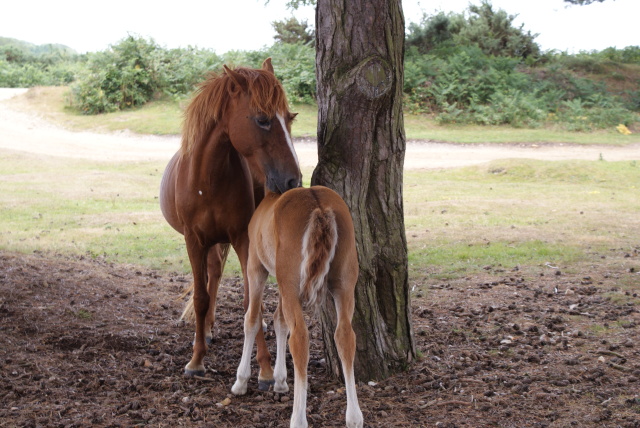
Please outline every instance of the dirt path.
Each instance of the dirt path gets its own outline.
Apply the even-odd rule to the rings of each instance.
[[[107,134],[87,132],[75,132],[64,129],[37,116],[18,112],[2,101],[25,92],[25,89],[0,89],[0,148],[57,156],[114,161],[168,160],[179,147],[179,136],[167,136],[138,135],[125,132]],[[640,144],[623,147],[560,145],[523,146],[509,145],[461,145],[431,142],[422,142],[410,141],[407,145],[405,168],[409,169],[430,168],[446,168],[473,165],[506,158],[526,158],[544,160],[567,160],[571,159],[596,160],[601,156],[608,161],[631,160],[640,160]],[[317,162],[316,144],[313,139],[298,139],[295,143],[297,154],[303,167],[313,167]]]

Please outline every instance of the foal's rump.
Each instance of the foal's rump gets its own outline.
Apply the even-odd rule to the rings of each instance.
[[[333,276],[345,276],[345,270],[357,269],[357,256],[355,252],[355,241],[351,216],[347,206],[339,195],[332,190],[323,186],[316,186],[309,188],[299,188],[288,191],[281,195],[273,195],[277,200],[273,207],[273,212],[277,271],[287,270],[292,275],[297,270],[300,287],[299,293],[302,304],[308,309],[314,312],[324,301],[327,288],[327,280]]]

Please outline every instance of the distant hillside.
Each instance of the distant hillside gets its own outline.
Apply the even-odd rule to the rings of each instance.
[[[5,50],[7,47],[16,49],[22,52],[36,57],[54,54],[54,55],[69,56],[77,55],[77,52],[73,49],[65,45],[59,44],[47,44],[39,45],[16,39],[4,37],[0,37],[0,51]]]

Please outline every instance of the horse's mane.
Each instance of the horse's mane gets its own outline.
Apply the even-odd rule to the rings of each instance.
[[[196,145],[203,142],[209,135],[224,113],[234,90],[235,82],[226,72],[220,74],[212,73],[206,81],[201,84],[185,112],[183,125],[182,148],[183,153],[188,153]],[[283,115],[288,111],[288,104],[283,87],[274,74],[269,71],[260,69],[252,69],[240,67],[233,70],[246,79],[248,92],[251,96],[250,107],[255,113],[261,113],[271,117],[279,113]]]

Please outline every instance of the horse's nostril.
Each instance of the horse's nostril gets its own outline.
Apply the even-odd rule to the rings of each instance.
[[[286,184],[287,190],[293,189],[301,186],[300,182],[301,181],[296,178],[291,178],[293,179],[289,179]]]

